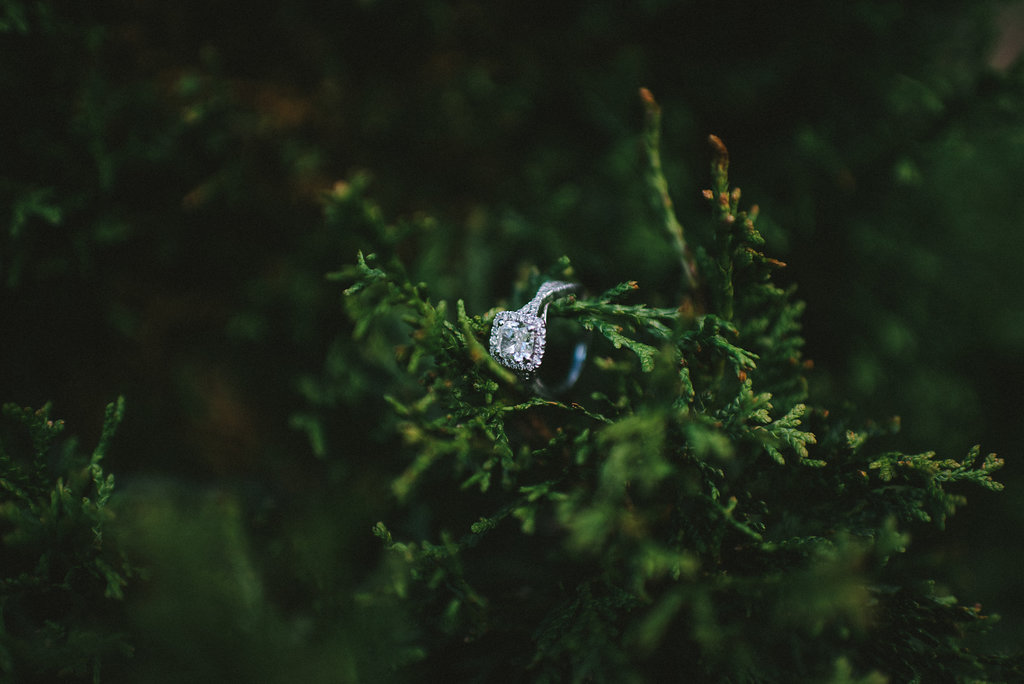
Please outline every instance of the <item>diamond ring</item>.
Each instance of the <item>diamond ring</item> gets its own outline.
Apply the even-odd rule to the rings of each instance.
[[[547,337],[547,309],[550,302],[580,291],[580,286],[573,282],[547,281],[541,285],[533,299],[518,311],[503,311],[496,314],[493,323],[490,340],[490,353],[499,363],[515,372],[521,379],[531,382],[536,392],[543,395],[554,395],[569,389],[578,379],[587,354],[587,340],[582,340],[575,345],[567,375],[562,381],[549,386],[537,376],[544,356]]]

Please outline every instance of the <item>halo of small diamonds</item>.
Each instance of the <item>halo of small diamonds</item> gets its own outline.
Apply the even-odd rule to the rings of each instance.
[[[496,314],[493,323],[490,340],[490,353],[498,362],[522,375],[532,374],[540,367],[543,357],[546,333],[545,323],[543,318],[519,311],[503,311]]]

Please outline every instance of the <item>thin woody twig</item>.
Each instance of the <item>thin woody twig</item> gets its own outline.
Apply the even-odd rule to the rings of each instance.
[[[698,282],[696,264],[692,253],[686,241],[683,227],[676,217],[666,178],[662,168],[660,155],[661,109],[648,89],[642,87],[639,92],[645,108],[646,120],[644,140],[649,164],[648,181],[659,200],[658,205],[663,215],[664,224],[672,239],[682,267],[687,286],[691,292],[696,291]]]

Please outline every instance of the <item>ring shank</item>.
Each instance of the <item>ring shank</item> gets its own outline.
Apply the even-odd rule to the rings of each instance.
[[[556,384],[548,384],[541,380],[539,376],[535,375],[532,381],[532,387],[539,396],[551,397],[564,393],[574,385],[580,377],[589,349],[589,335],[583,339],[579,340],[574,347],[569,369],[564,379]]]
[[[527,312],[546,320],[547,307],[553,301],[577,292],[581,289],[580,285],[576,283],[557,281],[547,281],[540,286],[537,293],[534,297],[521,311]]]

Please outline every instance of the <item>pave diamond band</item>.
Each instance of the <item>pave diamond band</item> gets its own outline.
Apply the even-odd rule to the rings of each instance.
[[[532,300],[517,311],[503,311],[495,315],[490,338],[490,353],[500,363],[513,371],[523,379],[531,381],[538,394],[550,395],[565,391],[578,379],[587,351],[587,341],[578,342],[574,348],[567,378],[554,385],[548,385],[539,379],[538,374],[544,355],[547,338],[547,306],[556,299],[578,292],[580,288],[578,284],[558,281],[548,281],[543,283]]]

